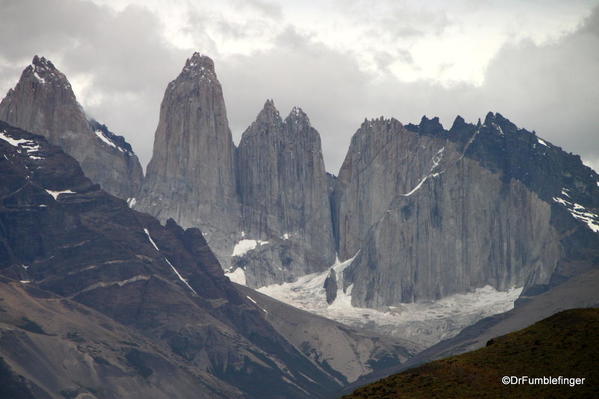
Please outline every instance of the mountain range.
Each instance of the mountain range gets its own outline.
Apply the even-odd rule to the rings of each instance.
[[[85,177],[75,160],[44,138],[0,122],[1,209],[0,256],[1,293],[0,310],[0,352],[3,364],[2,378],[12,381],[21,397],[76,397],[81,394],[100,398],[197,396],[209,398],[246,397],[299,398],[329,395],[360,376],[392,363],[403,362],[415,353],[399,341],[350,328],[306,313],[302,314],[302,324],[306,337],[299,341],[290,336],[294,331],[281,328],[269,319],[277,313],[277,324],[292,316],[287,312],[268,311],[273,304],[260,306],[254,294],[237,289],[224,275],[220,265],[197,228],[182,229],[171,218],[162,226],[156,218],[130,209],[125,201],[109,194]],[[335,358],[334,348],[344,348],[344,361]]]
[[[393,118],[366,119],[354,134],[338,177],[326,172],[319,133],[301,108],[295,106],[284,119],[269,98],[235,146],[229,126],[222,87],[211,58],[195,52],[165,91],[151,158],[145,175],[130,143],[84,113],[65,75],[49,60],[36,56],[0,104],[0,169],[0,272],[4,301],[0,314],[1,376],[14,387],[15,397],[115,397],[134,390],[141,397],[187,396],[200,391],[207,397],[329,397],[342,388],[441,357],[480,347],[485,339],[517,329],[565,308],[599,305],[599,295],[586,288],[599,267],[599,175],[574,156],[492,111],[475,124],[458,116],[448,130],[435,118],[423,117],[418,125],[404,124]],[[52,353],[66,353],[71,369],[60,370]],[[56,316],[45,320],[42,308]]]

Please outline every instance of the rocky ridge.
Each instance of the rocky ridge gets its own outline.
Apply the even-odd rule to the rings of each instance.
[[[82,107],[77,101],[70,84],[64,74],[58,70],[52,62],[43,57],[35,56],[31,64],[25,68],[16,86],[10,90],[0,103],[0,119],[14,126],[43,135],[52,143],[60,146],[80,163],[82,168],[89,177],[109,192],[124,199],[134,197],[139,190],[143,177],[143,171],[137,157],[133,152],[130,145],[121,137],[113,134],[100,124],[94,121],[89,121]]]
[[[163,221],[171,217],[185,227],[199,226],[225,269],[240,277],[235,280],[256,288],[274,282],[290,281],[307,273],[323,270],[335,261],[335,252],[329,201],[329,187],[325,170],[319,134],[311,125],[308,116],[299,108],[295,107],[283,121],[272,100],[268,100],[256,120],[244,133],[238,148],[234,146],[228,124],[222,88],[217,78],[212,59],[195,52],[187,61],[179,76],[168,85],[161,107],[161,114],[155,138],[154,151],[141,192],[136,200],[135,208],[150,213]]]
[[[419,125],[404,126],[396,120],[378,119],[365,122],[355,135],[341,170],[334,193],[340,258],[356,257],[343,274],[344,290],[351,289],[353,305],[381,309],[399,303],[433,300],[489,284],[499,290],[524,286],[527,293],[545,289],[589,267],[596,267],[596,250],[599,237],[594,230],[599,230],[597,173],[582,164],[579,158],[541,140],[533,133],[518,128],[499,114],[490,113],[482,124],[466,124],[459,116],[448,132],[436,120],[423,119]],[[564,194],[571,207],[564,207],[560,199]]]

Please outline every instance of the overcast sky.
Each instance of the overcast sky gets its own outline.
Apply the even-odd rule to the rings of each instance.
[[[190,0],[0,0],[0,97],[16,84],[22,70],[36,53],[51,59],[67,76],[86,112],[129,140],[145,166],[150,159],[162,96],[169,81],[174,79],[194,50],[213,57],[225,95],[229,120],[235,143],[257,114],[267,98],[271,98],[284,116],[294,104],[302,107],[321,134],[327,169],[336,173],[346,153],[349,140],[365,117],[392,116],[405,123],[418,122],[422,115],[439,116],[447,128],[458,114],[473,123],[491,109],[571,152],[580,154],[585,162],[599,171],[599,0],[432,0],[426,1],[374,0],[224,0],[218,1]]]

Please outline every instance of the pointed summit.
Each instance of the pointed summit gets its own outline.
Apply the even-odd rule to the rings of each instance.
[[[294,106],[285,120],[286,123],[297,123],[306,124],[304,125],[310,126],[310,121],[307,114],[299,107],[298,106]]]
[[[36,55],[30,64],[24,70],[18,83],[0,103],[0,119],[22,129],[45,136],[51,143],[59,146],[78,161],[86,176],[109,192],[124,199],[135,196],[140,186],[143,173],[139,161],[123,138],[97,130],[92,126],[75,96],[66,76],[48,59]]]
[[[266,124],[267,125],[278,125],[282,124],[282,120],[280,114],[275,105],[273,99],[267,99],[262,109],[258,114],[255,122],[262,125]]]
[[[510,131],[514,132],[518,130],[517,126],[499,113],[488,112],[485,118],[484,124],[488,127],[498,131],[499,134],[503,135],[505,132]]]
[[[214,64],[213,60],[209,57],[198,52],[194,52],[194,53],[186,62],[185,69],[207,69],[212,72],[215,72]]]
[[[268,253],[262,257],[243,260],[248,285],[254,287],[293,280],[307,273],[324,270],[335,260],[327,179],[322,155],[320,135],[310,124],[308,116],[298,107],[294,107],[283,123],[273,101],[269,99],[265,103],[257,118],[242,135],[237,151],[237,169],[238,187],[242,208],[242,229],[250,239],[271,241]]]
[[[423,116],[420,123],[420,132],[430,134],[441,133],[445,131],[438,117],[434,117],[431,119],[429,119],[425,116]]]
[[[226,267],[234,243],[231,238],[238,230],[238,207],[234,167],[234,147],[228,121],[222,88],[217,78],[213,61],[208,57],[197,52],[187,59],[180,75],[169,83],[162,101],[159,120],[155,135],[152,159],[148,165],[146,176],[137,208],[165,221],[172,218],[185,227],[200,227],[222,264]]]
[[[195,79],[204,80],[210,83],[219,83],[216,76],[214,62],[210,57],[203,55],[196,51],[191,57],[187,59],[185,64],[177,80],[186,79]]]
[[[455,131],[453,130],[459,129],[466,125],[466,123],[464,119],[459,115],[457,115],[450,129],[450,131]]]
[[[491,126],[492,123],[495,122],[495,115],[493,112],[489,111],[486,115],[484,121],[484,125]]]
[[[44,57],[40,57],[36,54],[33,58],[32,63],[31,65],[35,68],[39,70],[57,71],[53,63],[49,60]]]

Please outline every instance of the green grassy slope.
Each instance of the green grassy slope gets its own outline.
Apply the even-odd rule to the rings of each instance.
[[[522,330],[489,341],[486,347],[472,352],[436,361],[386,378],[358,389],[350,395],[345,395],[344,399],[467,398],[599,398],[599,308],[563,311]],[[557,377],[576,377],[585,378],[584,383],[572,387],[568,385],[503,385],[502,376]]]

